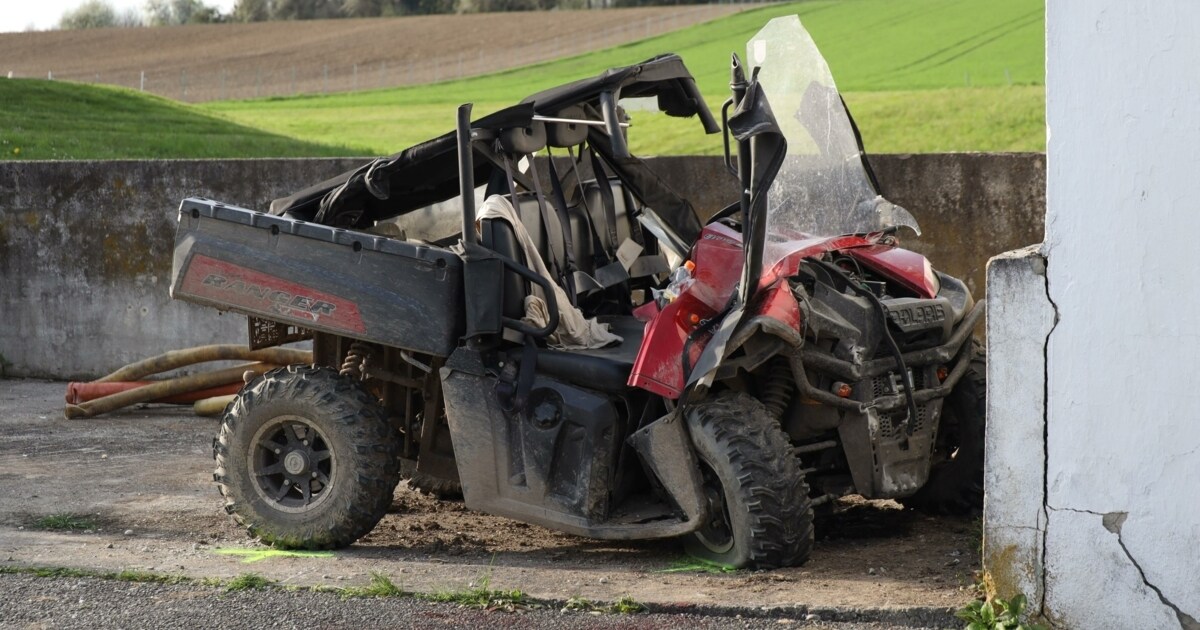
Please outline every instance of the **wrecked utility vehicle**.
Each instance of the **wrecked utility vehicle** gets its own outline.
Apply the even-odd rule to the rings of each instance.
[[[739,568],[803,564],[813,547],[814,523],[837,497],[854,493],[933,510],[967,510],[982,503],[984,359],[971,337],[985,310],[960,281],[933,270],[924,257],[897,247],[901,228],[918,229],[912,215],[881,198],[853,124],[821,56],[796,17],[773,19],[731,63],[732,95],[716,120],[679,57],[668,55],[535,94],[521,103],[472,121],[468,104],[458,109],[457,130],[279,200],[265,214],[198,198],[181,204],[171,289],[173,297],[250,315],[252,346],[312,338],[315,364],[284,367],[250,380],[227,409],[214,448],[217,481],[228,512],[266,542],[289,547],[330,548],[352,544],[381,520],[402,477],[433,493],[461,492],[468,507],[587,537],[606,539],[681,538],[694,556]],[[688,201],[628,150],[624,99],[651,99],[666,115],[695,118],[707,133],[724,132],[727,168],[743,192],[703,225]],[[457,197],[460,201],[449,225],[436,204]],[[530,159],[543,150],[560,154],[547,161]]]

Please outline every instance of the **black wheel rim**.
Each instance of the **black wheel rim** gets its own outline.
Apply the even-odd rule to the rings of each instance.
[[[288,512],[302,512],[310,510],[322,503],[329,495],[336,471],[336,463],[326,438],[314,425],[302,417],[287,415],[271,419],[260,428],[251,443],[252,452],[250,457],[254,487],[260,496],[275,509]]]
[[[732,549],[734,544],[731,522],[723,487],[719,477],[710,465],[702,461],[700,465],[703,483],[703,488],[708,507],[708,515],[703,525],[695,533],[696,537],[706,548],[715,553],[722,554]]]

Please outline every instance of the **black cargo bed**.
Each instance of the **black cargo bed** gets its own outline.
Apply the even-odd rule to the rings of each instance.
[[[455,253],[437,247],[269,215],[205,199],[189,198],[181,203],[175,243],[171,287],[171,297],[321,331],[438,356],[449,356],[463,334],[462,261]]]

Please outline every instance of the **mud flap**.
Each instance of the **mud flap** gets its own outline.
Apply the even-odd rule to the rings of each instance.
[[[628,439],[629,444],[634,448],[646,466],[655,476],[683,514],[689,523],[701,523],[707,510],[703,495],[702,480],[691,440],[680,413],[672,413],[657,420],[632,434]]]

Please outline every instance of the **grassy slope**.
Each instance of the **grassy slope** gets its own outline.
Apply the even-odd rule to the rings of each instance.
[[[85,159],[313,156],[364,154],[370,151],[305,141],[242,125],[169,100],[121,88],[25,79],[0,79],[0,159]]]
[[[1044,150],[1043,112],[1043,0],[1011,0],[1001,3],[978,0],[814,0],[766,7],[625,46],[535,66],[429,87],[405,88],[335,95],[211,103],[203,107],[237,121],[293,136],[328,143],[345,143],[369,148],[371,153],[388,153],[451,129],[456,104],[473,100],[479,116],[538,90],[667,51],[681,53],[714,110],[726,96],[728,58],[772,16],[798,13],[824,53],[863,130],[870,151]],[[688,121],[647,121],[631,134],[634,150],[644,153],[715,153],[720,147]]]

